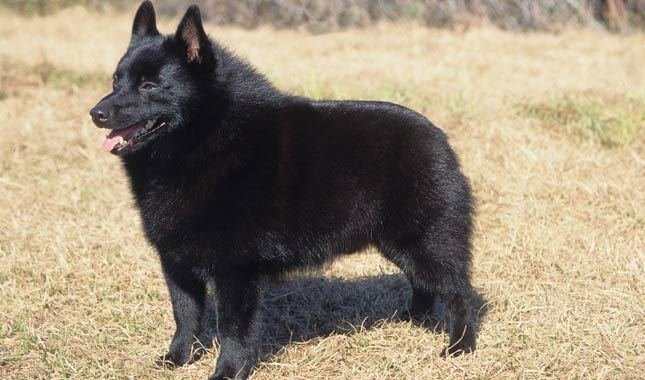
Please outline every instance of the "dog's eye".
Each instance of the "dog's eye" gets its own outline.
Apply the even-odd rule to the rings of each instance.
[[[145,81],[140,84],[139,89],[144,90],[149,90],[157,88],[158,86],[156,83],[148,81]]]

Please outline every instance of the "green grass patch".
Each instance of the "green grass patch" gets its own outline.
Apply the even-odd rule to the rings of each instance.
[[[107,75],[101,73],[81,72],[60,68],[59,68],[48,62],[44,62],[34,66],[33,70],[40,78],[44,84],[59,87],[65,87],[71,85],[75,85],[79,87],[95,86],[107,83],[109,79]]]
[[[628,145],[637,139],[641,133],[645,124],[645,99],[633,97],[612,97],[592,96],[588,94],[575,94],[533,103],[524,103],[519,105],[519,111],[522,116],[527,116],[539,120],[542,126],[548,129],[571,136],[581,141],[594,141],[606,147],[615,147]]]
[[[23,320],[19,320],[15,322],[13,327],[14,333],[19,339],[20,354],[22,355],[34,349],[38,342],[38,338],[33,329],[29,327],[27,323]]]
[[[85,88],[92,87],[102,87],[109,86],[110,78],[107,74],[96,72],[80,72],[58,67],[47,61],[28,66],[13,61],[4,57],[0,57],[0,101],[15,96],[25,89],[32,88],[39,88],[44,86],[62,89],[73,87]]]

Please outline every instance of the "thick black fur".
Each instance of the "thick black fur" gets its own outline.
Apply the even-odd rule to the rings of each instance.
[[[117,67],[113,92],[100,101],[91,112],[98,126],[110,129],[122,129],[143,120],[157,118],[167,121],[165,126],[120,155],[141,214],[147,239],[158,251],[172,301],[177,329],[164,360],[178,366],[190,361],[196,338],[207,346],[214,330],[221,349],[213,379],[247,378],[257,361],[258,315],[264,281],[292,269],[317,265],[373,244],[405,273],[413,286],[412,313],[422,315],[431,310],[438,296],[445,301],[451,331],[447,354],[472,351],[475,347],[474,311],[469,302],[472,292],[470,283],[472,211],[470,187],[444,134],[423,116],[404,107],[384,102],[340,101],[315,101],[281,92],[247,64],[205,36],[197,6],[189,7],[174,36],[161,36],[157,30],[152,4],[144,1],[136,14],[131,43]]]

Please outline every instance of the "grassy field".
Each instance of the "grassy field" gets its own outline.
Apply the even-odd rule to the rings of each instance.
[[[273,286],[265,300],[264,359],[251,379],[402,379],[491,378],[633,379],[645,377],[645,63],[645,34],[619,36],[589,31],[570,31],[559,34],[513,34],[487,28],[458,33],[409,25],[385,25],[368,29],[316,36],[290,31],[222,29],[207,25],[209,33],[253,62],[283,89],[317,98],[389,99],[420,111],[448,133],[476,192],[478,213],[474,246],[474,283],[488,302],[479,337],[479,350],[473,355],[445,360],[438,358],[447,337],[415,327],[403,317],[411,292],[401,273],[372,251],[348,257],[322,270]],[[129,40],[130,16],[95,15],[76,8],[45,18],[24,18],[0,12],[0,379],[205,378],[212,370],[216,349],[195,364],[173,371],[156,368],[153,359],[165,350],[174,328],[170,304],[155,252],[147,245],[118,159],[97,149],[104,133],[91,126],[87,110],[109,89],[111,72]],[[162,20],[160,30],[173,32],[177,20]]]

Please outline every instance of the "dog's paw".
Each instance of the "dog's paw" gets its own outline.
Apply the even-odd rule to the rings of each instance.
[[[249,377],[250,373],[254,367],[257,359],[252,356],[246,356],[242,355],[233,357],[226,355],[226,351],[222,353],[218,359],[215,372],[209,377],[209,380],[222,380],[226,379],[245,380]]]
[[[191,359],[190,353],[186,354],[174,351],[176,352],[169,352],[165,354],[158,357],[156,361],[156,365],[163,368],[172,369],[182,366],[188,363]]]
[[[214,373],[210,376],[209,376],[208,380],[219,380],[236,379],[234,380],[242,379],[246,379],[246,377],[241,377],[239,373],[233,370],[229,370],[221,369],[218,368],[215,373]]]
[[[171,369],[175,369],[177,366],[174,361],[170,356],[169,354],[163,354],[165,355],[158,356],[156,360],[155,361],[155,365],[161,368]]]

